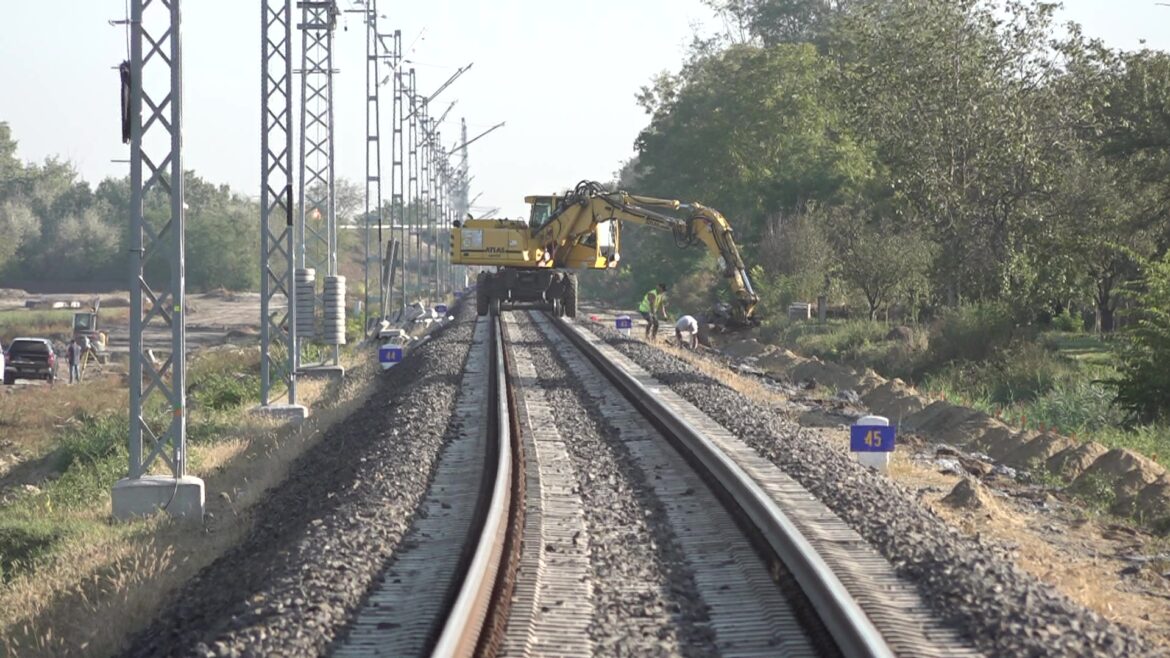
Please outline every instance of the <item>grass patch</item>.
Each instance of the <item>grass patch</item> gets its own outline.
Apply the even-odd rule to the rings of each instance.
[[[32,569],[38,561],[50,553],[61,541],[64,536],[64,532],[53,524],[35,520],[27,521],[9,521],[0,523],[0,583],[7,583],[17,576]]]
[[[14,338],[23,336],[38,337],[61,335],[72,332],[72,320],[75,309],[33,310],[17,309],[8,311],[0,312],[0,338],[6,346]]]

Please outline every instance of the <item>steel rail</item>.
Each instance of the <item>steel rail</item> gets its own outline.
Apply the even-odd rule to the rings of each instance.
[[[493,417],[489,421],[489,432],[493,432],[497,447],[497,457],[491,494],[481,534],[454,603],[447,616],[431,655],[443,658],[465,657],[474,655],[482,634],[502,563],[512,498],[513,467],[511,417],[508,399],[502,329],[498,317],[493,315],[491,345],[491,387],[489,403]]]
[[[563,318],[552,317],[552,324],[614,384],[633,405],[669,437],[675,440],[677,448],[690,454],[697,465],[735,501],[800,587],[843,655],[853,657],[892,658],[894,654],[877,628],[827,564],[793,522],[748,474],[701,432],[664,403],[641,382],[624,369],[611,361],[576,328]]]

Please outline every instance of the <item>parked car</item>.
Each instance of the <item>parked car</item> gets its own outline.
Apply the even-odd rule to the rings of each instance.
[[[43,379],[52,384],[55,378],[56,366],[56,356],[51,342],[46,339],[21,337],[13,339],[5,352],[5,360],[3,374],[3,382],[7,385],[13,385],[16,379]]]

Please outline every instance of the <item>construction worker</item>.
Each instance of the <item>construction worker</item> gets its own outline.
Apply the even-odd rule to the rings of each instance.
[[[66,357],[69,370],[69,384],[81,382],[80,365],[82,353],[82,348],[76,337],[68,345],[66,351]]]
[[[675,324],[675,335],[679,345],[694,350],[698,348],[698,335],[699,327],[698,322],[692,315],[682,315]],[[684,332],[688,334],[686,341],[684,341],[683,334]]]
[[[647,292],[639,306],[639,311],[647,323],[646,332],[646,338],[650,340],[656,340],[659,325],[658,320],[659,314],[663,320],[668,318],[666,310],[666,298],[667,284],[660,282],[655,288]]]

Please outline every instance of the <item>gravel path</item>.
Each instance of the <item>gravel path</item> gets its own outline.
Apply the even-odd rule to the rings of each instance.
[[[350,619],[371,584],[402,539],[425,492],[441,448],[455,432],[451,420],[464,362],[471,342],[473,314],[461,310],[457,321],[417,348],[402,363],[381,376],[376,393],[352,416],[334,426],[322,440],[295,462],[288,478],[269,493],[253,512],[253,528],[241,544],[210,565],[176,594],[171,605],[124,651],[126,656],[192,655],[197,656],[261,655],[318,656]]]
[[[1119,656],[1152,655],[1149,645],[1129,629],[1123,628],[1076,604],[1014,566],[1010,552],[1000,546],[962,535],[916,501],[913,493],[851,461],[845,454],[821,443],[802,439],[799,425],[778,410],[760,404],[705,375],[683,361],[638,340],[624,338],[615,331],[590,323],[589,328],[794,477],[877,548],[903,575],[917,583],[924,598],[945,618],[970,635],[981,650],[996,656]]]
[[[577,472],[590,540],[591,577],[594,597],[594,619],[589,628],[597,656],[718,656],[703,605],[683,555],[669,527],[665,509],[655,497],[642,472],[632,465],[633,461],[614,428],[597,421],[602,416],[596,401],[591,399],[534,327],[525,319],[517,324],[510,338],[514,350],[525,350],[534,364],[550,406],[556,410],[555,420]]]

